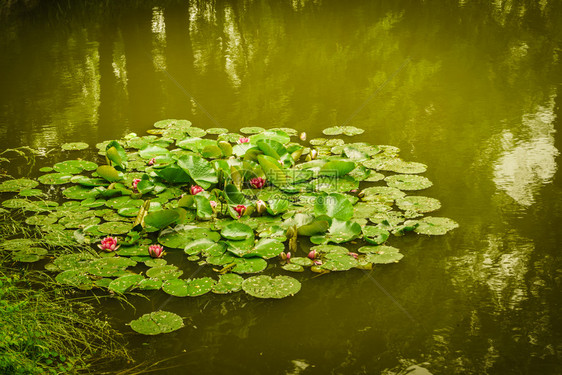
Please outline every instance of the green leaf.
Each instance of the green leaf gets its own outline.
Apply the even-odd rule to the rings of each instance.
[[[399,260],[403,258],[403,254],[399,253],[399,249],[393,247],[387,246],[378,246],[376,251],[369,251],[365,257],[368,262],[375,264],[385,264],[398,262]]]
[[[102,165],[97,168],[96,173],[100,176],[106,180],[110,182],[118,182],[123,180],[123,176],[122,173],[118,172],[114,167],[107,165]]]
[[[356,238],[360,235],[361,231],[361,226],[357,223],[335,219],[333,219],[330,227],[327,234],[323,236],[312,236],[310,239],[312,243],[317,244],[326,244],[330,242],[338,243],[342,243],[350,241]]]
[[[290,205],[290,201],[283,199],[273,199],[267,201],[267,206],[266,208],[268,213],[273,216],[278,215],[288,210]]]
[[[388,186],[396,188],[400,190],[422,190],[430,187],[434,184],[430,180],[425,177],[416,175],[393,175],[385,178],[386,183],[387,181]]]
[[[379,245],[383,243],[387,240],[389,236],[389,232],[381,228],[373,226],[366,226],[362,228],[365,241],[371,244]]]
[[[238,222],[234,222],[225,226],[221,231],[221,235],[225,238],[231,240],[238,240],[253,239],[254,235],[253,229],[247,225]]]
[[[108,289],[118,293],[123,294],[135,288],[144,278],[142,275],[133,274],[131,275],[122,276],[114,280],[108,285]]]
[[[145,224],[155,228],[162,229],[176,222],[180,217],[179,213],[175,210],[168,209],[166,210],[162,210],[149,213],[145,216],[144,221]]]
[[[213,287],[212,292],[218,294],[224,294],[241,291],[242,287],[242,284],[244,280],[242,276],[231,273],[227,273],[229,274],[220,275],[219,280]]]
[[[419,234],[434,235],[443,235],[459,226],[454,220],[444,217],[434,217],[428,216],[418,221],[419,225],[415,229],[414,231]]]
[[[335,193],[322,196],[318,196],[315,202],[314,209],[314,213],[317,217],[320,216],[328,216],[328,217],[345,221],[351,219],[353,216],[353,205],[346,196],[342,194]]]
[[[355,163],[351,161],[334,160],[326,163],[322,166],[319,172],[319,175],[341,177],[347,174],[352,171],[356,167]]]
[[[180,158],[177,163],[193,180],[196,184],[204,188],[204,189],[208,189],[212,184],[216,184],[218,180],[217,174],[211,163],[200,157],[192,155],[188,155]]]
[[[198,194],[193,197],[195,201],[197,217],[202,220],[210,220],[213,216],[214,212],[210,204],[210,202],[207,198],[202,195]]]
[[[254,276],[247,279],[242,283],[242,287],[245,292],[257,298],[277,298],[275,299],[283,298],[294,295],[300,291],[301,285],[299,281],[291,277],[285,276],[270,277],[270,276],[261,275],[259,276]]]
[[[268,180],[272,183],[277,186],[282,186],[286,185],[287,181],[285,172],[282,168],[278,161],[271,157],[266,155],[258,155],[258,161],[264,172]]]
[[[133,330],[141,334],[148,335],[154,335],[173,332],[185,326],[181,317],[173,313],[164,311],[158,311],[146,314],[145,314],[138,319],[131,321],[130,325]]]

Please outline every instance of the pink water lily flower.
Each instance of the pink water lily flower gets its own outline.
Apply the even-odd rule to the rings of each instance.
[[[358,258],[358,254],[353,252],[349,252],[348,255],[349,255],[356,259]]]
[[[137,191],[137,187],[139,182],[141,182],[141,179],[137,179],[139,178],[132,180],[132,184],[133,190]]]
[[[237,142],[238,144],[249,143],[250,141],[250,139],[246,137],[241,137]]]
[[[255,177],[250,180],[250,185],[254,188],[258,189],[262,189],[265,185],[265,179],[261,177]]]
[[[210,206],[212,207],[213,211],[217,206],[218,205],[216,201],[212,200],[208,202],[210,203]]]
[[[312,260],[314,260],[316,258],[317,254],[316,250],[311,250],[308,255],[307,257]]]
[[[155,164],[155,158],[151,158],[148,162],[148,165],[151,166]]]
[[[108,236],[101,240],[101,244],[98,245],[98,248],[104,251],[111,252],[117,250],[120,246],[121,245],[117,245],[117,239],[113,237]]]
[[[243,205],[238,205],[233,209],[238,213],[239,217],[241,217],[243,215],[247,208]]]
[[[192,195],[196,195],[204,190],[203,188],[197,185],[192,185],[190,188],[190,192]]]
[[[161,245],[156,244],[154,245],[150,245],[148,249],[148,251],[149,255],[153,258],[158,258],[162,257],[164,249],[163,248]]]
[[[314,264],[317,265],[321,265],[323,264],[321,260],[317,259],[318,260],[314,260]]]

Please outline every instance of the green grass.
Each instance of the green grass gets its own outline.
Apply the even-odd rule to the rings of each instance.
[[[57,284],[46,272],[27,270],[25,266],[14,267],[6,250],[0,250],[0,374],[58,374],[97,373],[101,366],[106,367],[108,363],[125,361],[129,359],[121,334],[113,329],[105,319],[101,319],[100,315],[88,301],[94,301],[93,296],[89,299],[70,297],[71,290]],[[0,216],[0,242],[13,237],[17,231],[18,237],[35,237],[39,234],[32,231],[21,231],[22,227],[12,219]]]

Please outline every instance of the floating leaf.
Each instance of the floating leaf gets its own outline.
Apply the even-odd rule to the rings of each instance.
[[[390,234],[387,230],[374,226],[366,226],[362,228],[365,241],[371,244],[379,245],[385,242],[388,238]]]
[[[147,314],[145,314],[138,319],[130,322],[130,325],[133,330],[141,334],[148,335],[154,335],[173,332],[185,326],[181,317],[173,313],[164,311],[158,311]]]
[[[443,235],[459,226],[455,221],[449,218],[443,217],[434,217],[428,216],[418,221],[419,225],[415,228],[415,232],[419,234],[434,235]]]
[[[235,263],[235,265],[232,270],[233,272],[242,274],[253,273],[257,273],[262,271],[267,268],[267,261],[261,258],[236,258],[231,261]]]
[[[255,134],[260,133],[265,131],[265,129],[261,127],[244,127],[240,129],[240,132],[243,134]]]
[[[83,150],[88,148],[90,146],[86,143],[82,142],[72,142],[70,143],[65,143],[61,145],[61,149],[64,151],[77,150]]]
[[[423,173],[427,170],[427,166],[425,164],[414,162],[407,162],[400,159],[391,159],[386,162],[382,163],[382,165],[378,168],[379,170],[390,171],[398,173],[407,174],[418,174]]]
[[[248,226],[248,225],[236,222],[234,222],[226,225],[221,231],[222,237],[232,240],[243,240],[254,237],[254,233],[253,229]]]
[[[220,238],[220,234],[212,231],[206,228],[200,228],[193,226],[175,226],[177,227],[167,229],[161,232],[158,241],[161,245],[171,248],[176,248],[183,249],[191,242],[197,239],[206,238],[212,241],[217,242]]]
[[[33,180],[23,178],[21,179],[16,179],[3,181],[0,185],[0,192],[18,192],[22,190],[30,189],[34,188],[40,184]]]
[[[85,272],[76,270],[67,270],[69,271],[64,271],[58,274],[55,278],[57,282],[64,285],[68,285],[84,290],[88,290],[93,288],[93,282],[88,276]]]
[[[171,265],[165,265],[163,266],[155,267],[151,268],[146,272],[146,276],[147,276],[153,279],[162,280],[169,280],[176,279],[182,275],[183,271],[179,270],[177,266]]]
[[[241,291],[242,287],[242,284],[244,280],[241,276],[231,273],[227,273],[229,274],[220,275],[219,280],[213,287],[212,292],[218,294],[224,294]]]
[[[361,226],[357,223],[335,219],[333,219],[330,227],[327,234],[323,236],[312,236],[310,239],[312,243],[319,244],[325,244],[330,242],[341,243],[350,241],[358,237],[361,232]]]
[[[177,163],[193,180],[196,184],[204,188],[204,189],[208,189],[212,184],[216,184],[218,180],[217,174],[211,163],[200,157],[192,155],[188,155],[180,158]]]
[[[324,135],[339,135],[344,134],[349,136],[358,135],[364,133],[364,130],[353,126],[335,126],[333,127],[327,128],[322,131]]]
[[[123,175],[113,167],[108,165],[102,165],[97,168],[96,173],[103,178],[110,182],[115,182],[122,181],[123,179]]]
[[[69,183],[72,177],[74,177],[70,174],[60,173],[51,173],[49,174],[45,174],[39,177],[38,176],[38,181],[43,184],[48,185],[59,185]]]
[[[353,216],[353,207],[352,203],[348,200],[346,196],[342,194],[331,194],[324,196],[319,196],[316,200],[314,207],[314,215],[319,216],[325,215],[329,217],[345,221],[351,219]]]
[[[220,134],[225,134],[229,132],[229,130],[225,128],[221,128],[218,127],[214,128],[210,128],[206,130],[207,132],[207,134],[219,135]]]
[[[348,254],[349,250],[346,248],[342,246],[334,245],[316,245],[318,246],[311,247],[310,250],[313,250],[319,253],[326,254],[332,253],[343,254]]]
[[[323,258],[323,263],[320,267],[327,270],[334,271],[345,271],[357,266],[358,264],[357,260],[352,256],[347,254],[333,253],[328,253]]]
[[[116,235],[123,234],[127,233],[132,230],[134,224],[125,222],[117,222],[113,221],[111,222],[106,222],[98,226],[97,230],[102,233],[110,235]]]
[[[400,190],[422,190],[430,187],[434,184],[430,180],[425,177],[416,175],[393,175],[385,178],[386,183],[387,181],[388,186],[396,188]]]
[[[421,196],[408,196],[403,198],[396,200],[396,204],[401,210],[422,213],[432,212],[441,208],[441,204],[439,200],[433,198]]]
[[[374,252],[370,251],[365,257],[366,261],[376,264],[385,264],[398,262],[399,260],[403,258],[403,254],[399,253],[399,249],[393,247],[387,246],[377,246],[378,250]],[[365,252],[365,250],[362,251]]]
[[[304,267],[300,265],[291,263],[288,263],[284,265],[283,264],[282,268],[287,271],[294,272],[302,272],[304,271]]]
[[[242,287],[245,292],[257,298],[274,298],[278,299],[294,295],[300,291],[301,285],[299,281],[291,277],[285,276],[270,277],[270,276],[261,275],[259,276],[254,276],[244,280]]]
[[[326,163],[322,166],[319,172],[319,175],[328,176],[342,177],[352,171],[356,166],[355,162],[350,161],[334,160]]]
[[[406,194],[397,188],[393,187],[383,186],[376,186],[363,189],[359,194],[362,200],[366,201],[370,201],[384,203],[393,203],[397,199],[403,198]]]
[[[161,210],[149,213],[144,217],[144,223],[155,228],[162,229],[176,222],[180,217],[178,211],[169,209],[167,210]]]
[[[133,289],[143,280],[144,280],[144,276],[135,274],[130,275],[122,276],[114,280],[108,285],[108,289],[117,293],[123,294]]]

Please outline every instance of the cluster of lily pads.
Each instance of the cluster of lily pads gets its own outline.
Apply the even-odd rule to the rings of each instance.
[[[40,228],[45,234],[43,241],[63,245],[79,242],[101,249],[98,254],[82,253],[62,255],[45,265],[48,270],[58,273],[56,281],[82,289],[105,288],[113,292],[126,293],[135,290],[161,290],[177,297],[197,296],[210,292],[222,294],[242,291],[259,298],[283,298],[297,293],[301,287],[300,281],[282,272],[302,272],[307,268],[314,272],[346,271],[353,268],[371,269],[373,265],[398,262],[403,256],[398,249],[386,243],[391,236],[401,236],[409,232],[426,235],[442,235],[459,225],[449,218],[423,215],[441,208],[439,200],[413,193],[431,187],[433,182],[420,175],[427,170],[424,164],[401,160],[397,147],[362,143],[348,143],[336,138],[315,138],[306,144],[306,134],[287,128],[265,130],[258,127],[242,128],[239,135],[222,128],[200,129],[185,120],[164,120],[156,123],[147,136],[130,134],[121,139],[97,144],[103,162],[77,159],[63,161],[41,169],[42,174],[37,180],[24,178],[4,181],[0,185],[0,192],[18,194],[1,202],[4,208],[29,212],[26,223]],[[147,334],[169,332],[182,326],[172,312],[154,312],[130,324],[134,330]],[[13,239],[2,244],[17,262],[35,262],[49,254],[36,240]],[[185,271],[167,262],[165,253],[183,252],[188,260],[208,269],[216,276],[181,278]],[[351,126],[325,128],[325,135],[357,135],[364,131]],[[83,143],[67,143],[61,148],[68,154],[89,147]],[[269,268],[278,276],[256,275]],[[174,324],[155,324],[160,319]]]

